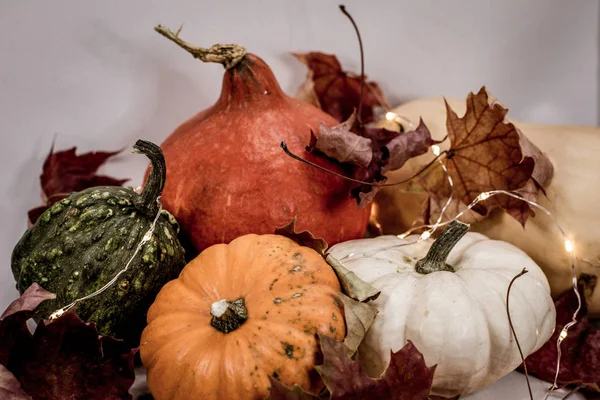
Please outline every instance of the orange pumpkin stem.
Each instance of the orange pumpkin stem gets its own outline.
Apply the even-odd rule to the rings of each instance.
[[[211,325],[216,329],[223,333],[228,333],[237,329],[248,319],[248,313],[246,307],[244,298],[240,298],[234,301],[231,301],[224,299],[214,302],[211,306],[211,313],[212,317],[211,321]]]
[[[440,271],[455,272],[455,269],[450,265],[446,263],[447,258],[452,249],[469,230],[469,225],[456,220],[450,223],[440,234],[430,248],[426,256],[422,259],[417,261],[415,270],[422,274],[427,274]]]
[[[179,36],[182,26],[176,33],[158,24],[154,29],[163,36],[174,42],[187,51],[195,58],[197,58],[204,62],[208,62],[221,63],[226,69],[230,69],[236,65],[243,59],[246,54],[246,49],[238,44],[216,44],[207,49],[193,45],[181,39]]]

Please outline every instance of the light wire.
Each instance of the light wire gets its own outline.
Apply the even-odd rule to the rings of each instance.
[[[102,293],[111,287],[118,279],[122,274],[126,272],[137,255],[145,243],[146,244],[151,239],[162,210],[162,205],[160,202],[160,195],[156,200],[158,204],[158,210],[150,227],[145,233],[141,240],[138,244],[135,251],[126,264],[124,268],[119,271],[112,279],[99,289],[92,293],[75,300],[71,303],[57,310],[50,314],[49,319],[50,321],[55,320],[81,302],[94,297]]]

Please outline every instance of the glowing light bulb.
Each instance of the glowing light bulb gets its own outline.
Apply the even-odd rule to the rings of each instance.
[[[432,145],[431,148],[432,151],[434,155],[439,156],[441,151],[440,147],[436,145]]]
[[[397,114],[393,112],[387,112],[385,115],[386,120],[390,121],[394,121],[397,117]]]
[[[153,234],[153,230],[152,228],[146,232],[143,237],[140,243],[140,244],[144,244],[148,242],[152,238]]]
[[[427,231],[423,232],[420,236],[420,240],[424,240],[428,239],[431,235],[431,232],[430,231]]]
[[[487,192],[483,192],[482,194],[481,192],[479,196],[477,196],[481,199],[479,200],[485,200],[490,197],[490,194]]]
[[[560,334],[559,336],[559,340],[561,341],[565,339],[566,337],[567,339],[568,334],[566,330],[564,329],[563,329]]]
[[[566,239],[564,243],[566,251],[569,253],[572,253],[574,250],[573,243],[568,239]]]
[[[60,309],[54,312],[49,316],[49,320],[54,320],[58,318],[65,313],[64,309]]]

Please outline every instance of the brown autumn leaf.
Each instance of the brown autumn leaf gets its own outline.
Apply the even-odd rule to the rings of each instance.
[[[577,318],[578,322],[569,329],[567,337],[562,341],[561,347],[562,355],[557,384],[565,385],[584,385],[589,390],[600,391],[600,330],[591,323],[587,316],[587,299],[591,297],[596,285],[597,280],[596,276],[581,274],[578,283],[578,288],[583,304]],[[578,305],[577,296],[573,290],[568,290],[555,301],[556,314],[556,326],[552,337],[536,352],[527,357],[526,362],[528,372],[548,382],[554,383],[556,371],[557,349],[556,345],[557,340],[565,325],[570,322]]]
[[[377,184],[385,183],[388,179],[384,174],[389,171],[399,169],[411,158],[425,153],[434,142],[428,129],[421,119],[419,125],[415,130],[401,133],[381,128],[356,127],[356,132],[362,136],[370,138],[372,142],[373,157],[367,169],[355,168],[352,178]],[[359,208],[365,207],[373,201],[379,189],[378,185],[357,185],[351,192],[353,197],[357,198]]]
[[[29,211],[28,216],[30,225],[34,223],[41,214],[55,203],[65,198],[72,192],[77,192],[90,187],[101,186],[121,186],[129,179],[120,179],[96,174],[97,170],[110,158],[121,151],[107,152],[102,151],[96,152],[88,152],[80,155],[76,155],[76,147],[56,152],[53,145],[43,165],[43,169],[40,179],[42,191],[42,197],[44,204]]]
[[[351,356],[355,354],[375,319],[379,311],[373,306],[364,302],[357,301],[341,293],[340,298],[344,305],[344,314],[346,326],[346,336],[343,342],[349,351]]]
[[[552,165],[545,155],[536,147],[510,122],[505,119],[508,110],[488,94],[485,86],[476,94],[470,93],[467,99],[467,110],[464,116],[459,118],[446,102],[447,130],[451,146],[444,161],[454,184],[453,200],[444,217],[448,218],[464,210],[480,193],[495,190],[515,191],[530,200],[536,200],[541,187],[547,184],[553,173]],[[423,207],[423,219],[427,223],[437,220],[442,208],[446,203],[452,192],[445,173],[441,168],[435,168],[419,182],[430,194]],[[524,225],[528,217],[534,215],[533,209],[527,204],[519,200],[500,194],[481,202],[460,219],[466,222],[474,222],[484,217],[494,208],[502,208],[517,220]]]
[[[360,302],[365,302],[376,299],[380,294],[381,292],[368,283],[364,281],[353,272],[344,267],[344,265],[331,255],[327,255],[326,258],[327,263],[333,268],[337,276],[343,291],[350,298]]]
[[[311,132],[311,139],[307,151],[317,151],[343,164],[350,164],[352,168],[350,178],[369,183],[367,184],[353,184],[350,195],[357,200],[359,208],[365,208],[374,198],[378,189],[377,185],[386,182],[385,172],[401,168],[410,158],[420,155],[426,152],[433,142],[429,131],[421,119],[419,126],[413,131],[401,133],[390,131],[383,128],[369,128],[362,126],[356,126],[356,119],[353,113],[349,119],[340,124],[333,127],[327,127],[321,123],[318,138]]]
[[[344,344],[326,336],[319,335],[321,347],[323,354],[323,364],[316,367],[331,395],[330,400],[368,399],[373,400],[425,400],[429,398],[435,370],[435,366],[427,367],[422,355],[410,341],[401,349],[395,353],[391,351],[391,359],[389,365],[380,378],[372,378],[363,372],[359,362],[351,358],[348,350]]]
[[[307,53],[291,53],[308,67],[307,79],[300,88],[297,97],[320,108],[341,122],[347,120],[353,113],[360,101],[360,94],[361,76],[352,74],[344,71],[335,55],[316,52]],[[389,105],[378,83],[365,81],[365,85],[362,105],[361,119],[364,124],[373,120],[374,116],[373,108],[379,106],[389,109]]]
[[[425,153],[433,143],[430,132],[421,118],[419,124],[415,130],[402,133],[391,139],[385,146],[389,154],[382,168],[382,173],[393,170],[399,169],[411,158]]]
[[[336,126],[329,127],[320,122],[318,139],[311,130],[311,141],[307,149],[308,152],[319,151],[342,163],[348,163],[367,169],[373,157],[373,152],[370,139],[350,132],[356,122],[355,113],[349,119]]]
[[[295,216],[291,222],[284,226],[275,229],[274,234],[284,236],[289,238],[293,240],[297,243],[302,246],[308,247],[314,250],[321,255],[324,256],[328,245],[324,239],[320,238],[315,238],[313,234],[309,231],[296,232],[295,228],[297,217]]]

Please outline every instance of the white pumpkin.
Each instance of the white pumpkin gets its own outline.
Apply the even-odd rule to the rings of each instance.
[[[600,169],[600,127],[577,126],[514,122],[527,138],[548,156],[554,166],[554,175],[550,183],[545,188],[546,196],[539,196],[538,202],[549,210],[565,230],[575,247],[575,265],[578,273],[597,274],[600,268],[600,197],[598,173]],[[540,266],[547,276],[554,296],[558,296],[572,287],[571,266],[563,245],[563,239],[550,218],[537,209],[535,217],[528,220],[524,228],[511,216],[500,210],[495,210],[486,218],[472,226],[472,230],[482,233],[490,238],[510,242],[525,251]],[[373,210],[385,234],[399,234],[408,229],[420,214],[427,193],[404,190],[404,186],[382,187],[376,196]],[[447,134],[446,123],[446,108],[443,97],[417,99],[392,110],[406,119],[416,122],[422,117],[434,139],[440,140]],[[411,159],[400,169],[386,174],[389,182],[397,182],[409,178],[433,159],[433,152]],[[600,290],[595,290],[589,303],[590,316],[600,317]],[[459,116],[465,114],[466,101],[446,98],[446,100]],[[449,144],[449,140],[439,145],[445,150]],[[387,121],[387,128],[394,129],[394,125]]]
[[[376,238],[355,240],[337,244],[328,253],[342,262],[344,266],[382,292],[373,304],[380,311],[359,350],[359,357],[367,373],[374,377],[380,376],[389,363],[390,349],[397,352],[410,339],[423,354],[428,366],[438,364],[434,376],[433,393],[444,396],[463,395],[484,387],[515,369],[522,362],[510,330],[506,309],[506,296],[510,281],[524,268],[529,272],[514,281],[510,294],[509,305],[514,328],[525,357],[538,349],[551,337],[555,324],[555,311],[547,279],[538,265],[521,250],[507,242],[491,240],[479,233],[467,232],[469,226],[455,221],[440,234],[436,243],[431,238],[408,246],[417,236],[409,236],[404,240],[394,236],[381,236]]]

